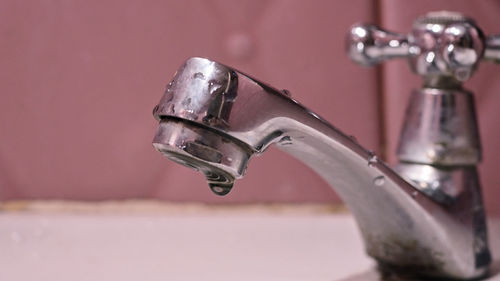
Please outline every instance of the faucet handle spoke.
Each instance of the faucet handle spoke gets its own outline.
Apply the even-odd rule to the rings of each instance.
[[[500,62],[500,35],[492,36],[486,38],[473,20],[458,13],[445,11],[431,12],[417,19],[414,23],[411,30],[407,35],[387,31],[372,25],[354,25],[351,29],[347,39],[348,52],[351,59],[361,65],[370,66],[392,58],[406,57],[413,72],[423,77],[425,86],[440,88],[455,88],[472,76],[482,58],[496,62]]]
[[[351,27],[347,40],[347,47],[350,58],[357,63],[366,66],[371,66],[389,59],[406,57],[410,56],[411,51],[407,36],[405,35],[387,31],[371,24],[356,24]]]
[[[485,51],[484,56],[483,58],[488,61],[491,61],[496,63],[500,63],[500,34],[498,35],[491,35],[487,37],[486,42],[486,47]]]

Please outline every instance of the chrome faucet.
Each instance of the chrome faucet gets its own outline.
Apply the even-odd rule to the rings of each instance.
[[[407,57],[413,70],[424,77],[423,89],[414,91],[409,104],[398,150],[399,163],[393,170],[381,161],[375,154],[364,148],[353,138],[341,132],[322,118],[293,99],[287,91],[278,90],[234,69],[204,58],[191,58],[179,69],[153,113],[160,124],[152,145],[168,158],[203,173],[214,194],[224,195],[230,192],[236,179],[243,177],[251,156],[263,153],[272,143],[307,164],[326,180],[345,202],[357,221],[368,254],[373,257],[384,270],[411,272],[423,276],[470,279],[486,276],[491,259],[487,242],[485,217],[476,167],[480,159],[480,144],[475,115],[472,94],[462,88],[462,82],[471,76],[480,59],[500,60],[500,45],[494,36],[486,39],[473,21],[458,14],[447,12],[429,14],[417,20],[409,36],[386,32],[371,25],[354,25],[349,33],[348,50],[351,58],[364,65],[371,65],[393,57]]]

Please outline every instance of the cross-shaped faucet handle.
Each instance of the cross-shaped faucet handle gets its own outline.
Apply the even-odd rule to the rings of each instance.
[[[384,30],[374,25],[357,24],[351,27],[347,40],[347,47],[350,58],[361,65],[370,66],[394,58],[407,58],[413,72],[424,77],[424,81],[430,85],[449,84],[459,84],[471,77],[481,59],[500,62],[500,36],[491,35],[487,38],[473,20],[458,13],[443,11],[429,13],[415,21],[410,34],[400,34]]]

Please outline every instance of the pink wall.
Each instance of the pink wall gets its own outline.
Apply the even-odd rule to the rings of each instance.
[[[381,10],[381,23],[395,30],[408,31],[412,19],[428,10],[447,8],[466,12],[477,18],[487,32],[500,32],[493,24],[500,11],[495,1],[472,2],[460,1],[457,10],[450,5],[456,1],[420,3],[414,9],[407,6],[414,2],[354,0],[349,1],[251,0],[239,1],[237,6],[231,0],[147,1],[26,1],[7,0],[0,2],[0,60],[0,89],[2,96],[0,107],[0,199],[53,198],[93,200],[131,198],[158,198],[168,200],[222,202],[284,201],[289,202],[331,202],[339,199],[322,180],[301,163],[274,149],[252,160],[246,177],[238,182],[231,194],[223,199],[212,195],[202,176],[164,159],[150,145],[157,126],[151,115],[152,108],[160,98],[165,85],[184,60],[191,56],[207,57],[235,67],[275,86],[289,89],[294,97],[373,150],[380,151],[380,138],[386,138],[389,152],[393,152],[402,112],[410,88],[418,86],[418,80],[411,76],[404,62],[393,62],[384,67],[384,80],[377,82],[376,70],[358,67],[348,60],[344,51],[344,36],[350,25],[357,21],[374,22],[377,17],[376,11]],[[500,180],[493,170],[498,166],[496,141],[500,135],[493,130],[498,123],[493,110],[500,102],[491,91],[500,87],[493,79],[497,67],[484,65],[470,86],[478,92],[480,119],[486,155],[482,170],[490,209],[500,210],[492,198],[500,198],[495,186]],[[381,104],[388,110],[381,119],[378,111]],[[385,122],[387,135],[380,133],[380,122]],[[382,84],[385,90],[383,100],[378,95]]]

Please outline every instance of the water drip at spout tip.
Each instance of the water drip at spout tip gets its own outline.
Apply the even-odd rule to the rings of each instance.
[[[225,184],[209,183],[209,186],[212,192],[217,195],[220,196],[224,196],[228,194],[231,190],[233,186],[233,184]]]

